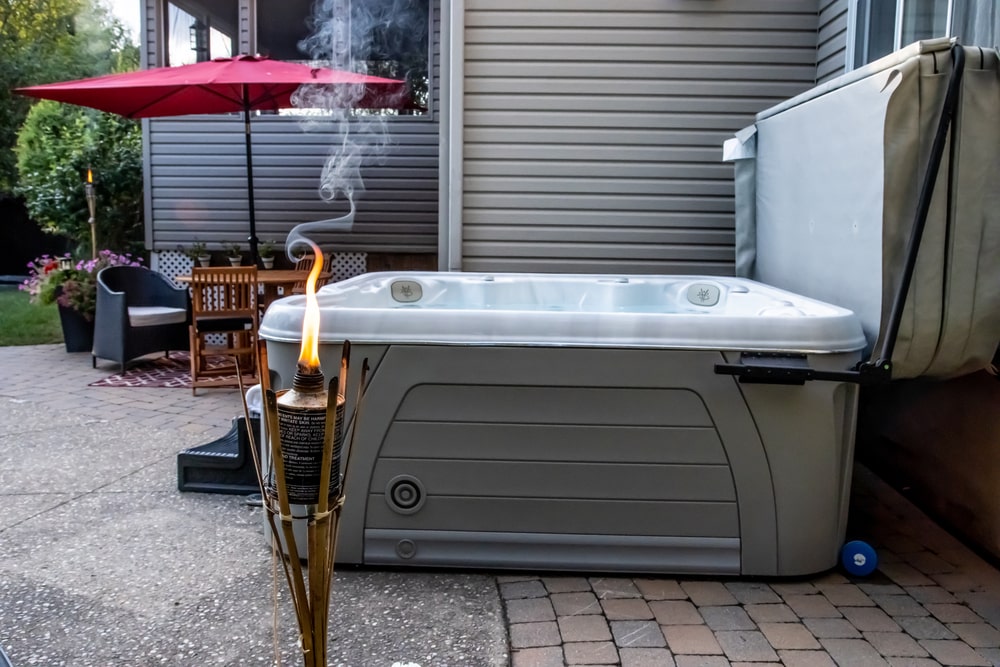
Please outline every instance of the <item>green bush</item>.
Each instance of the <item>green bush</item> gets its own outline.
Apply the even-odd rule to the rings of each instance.
[[[39,101],[30,111],[18,135],[16,148],[19,183],[15,191],[24,198],[29,214],[47,232],[67,237],[77,244],[76,255],[91,256],[91,235],[84,186],[88,168],[92,169],[97,200],[96,231],[98,246],[136,252],[142,250],[143,230],[143,211],[141,129],[138,122],[115,115],[51,101]]]
[[[106,0],[0,0],[0,193],[10,195],[17,183],[16,158],[13,150],[18,132],[33,102],[30,98],[12,93],[14,88],[137,69],[139,65],[139,48],[130,42],[124,25],[113,16]]]

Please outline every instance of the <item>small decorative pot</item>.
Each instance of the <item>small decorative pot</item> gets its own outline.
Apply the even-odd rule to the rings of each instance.
[[[273,269],[274,263],[274,257],[262,257],[261,259],[262,265],[264,269]]]
[[[201,255],[203,256],[198,256],[197,260],[198,264],[202,267],[209,267],[211,264],[211,255]]]
[[[242,262],[242,257],[228,257],[229,262],[232,267],[237,267],[241,266]]]

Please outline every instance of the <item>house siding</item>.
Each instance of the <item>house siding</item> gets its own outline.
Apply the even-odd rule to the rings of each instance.
[[[158,42],[156,35],[156,18],[157,5],[156,0],[143,0],[140,6],[140,46],[140,67],[145,69],[155,65],[159,62],[156,53]]]
[[[152,119],[146,121],[145,143],[147,244],[154,250],[171,250],[199,239],[218,249],[220,243],[247,241],[248,217],[244,131],[240,114]],[[391,150],[361,170],[366,190],[356,197],[357,214],[353,233],[316,235],[317,241],[335,246],[338,251],[437,253],[438,141],[440,14],[438,0],[431,1],[432,22],[431,55],[432,64],[430,113],[423,116],[387,118],[385,125]],[[343,139],[334,128],[318,125],[306,132],[294,117],[260,114],[252,118],[253,160],[257,237],[281,241],[294,224],[339,217],[348,211],[347,202],[324,203],[318,193],[320,174],[329,151]],[[161,64],[155,20],[148,17],[145,56],[150,64]],[[250,1],[240,1],[241,44],[250,44]],[[156,16],[157,0],[146,0],[147,17]],[[354,123],[351,131],[363,147],[367,141]]]
[[[818,0],[722,1],[664,0],[465,0],[461,228],[461,265],[464,270],[732,274],[734,269],[734,212],[732,166],[721,161],[721,144],[753,120],[755,113],[813,86],[817,70]]]
[[[847,39],[848,23],[848,0],[821,0],[817,36],[817,64],[816,77],[817,83],[822,83],[843,74],[846,70]]]

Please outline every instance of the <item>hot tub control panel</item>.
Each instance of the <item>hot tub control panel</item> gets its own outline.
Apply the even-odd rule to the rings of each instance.
[[[391,283],[391,295],[394,300],[401,303],[411,303],[419,301],[423,295],[423,289],[419,282],[412,280],[397,280]]]
[[[699,282],[689,286],[686,293],[687,300],[693,305],[709,307],[714,306],[720,301],[720,288],[716,285],[709,283],[703,283]]]

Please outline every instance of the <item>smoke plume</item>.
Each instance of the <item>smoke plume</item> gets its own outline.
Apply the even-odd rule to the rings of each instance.
[[[426,48],[428,12],[428,0],[323,0],[317,4],[311,23],[314,32],[298,45],[317,65],[395,79],[405,79],[426,97],[427,79],[425,74],[415,75],[412,54]],[[347,232],[353,229],[357,200],[366,190],[361,171],[364,165],[382,163],[391,148],[386,119],[399,112],[392,108],[366,109],[358,108],[365,95],[364,85],[340,85],[331,87],[303,86],[292,99],[297,108],[318,110],[303,120],[306,130],[331,129],[336,137],[320,175],[318,189],[320,198],[327,202],[346,202],[350,211],[345,215],[327,220],[303,223],[293,228],[286,241],[286,252],[291,260],[307,245],[306,239],[330,232]]]

